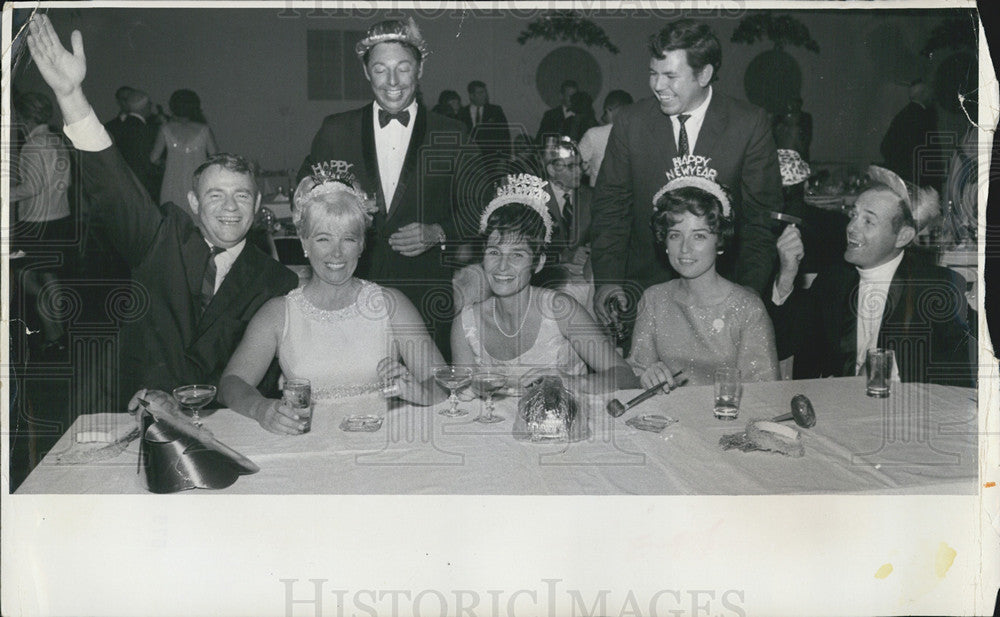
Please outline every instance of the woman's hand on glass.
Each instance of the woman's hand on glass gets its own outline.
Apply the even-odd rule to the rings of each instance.
[[[264,399],[255,407],[253,416],[263,428],[275,434],[290,435],[298,435],[303,433],[305,425],[292,409],[286,406],[283,401],[275,399]]]

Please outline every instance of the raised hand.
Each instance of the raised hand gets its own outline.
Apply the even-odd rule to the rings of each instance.
[[[799,229],[794,225],[788,225],[777,241],[777,250],[780,266],[776,282],[779,292],[786,293],[791,290],[801,261],[804,256],[804,247]]]
[[[47,15],[39,13],[30,19],[27,43],[32,57],[36,63],[43,78],[58,98],[64,98],[79,90],[86,73],[86,59],[84,54],[82,34],[76,29],[71,34],[72,53],[62,45]]]

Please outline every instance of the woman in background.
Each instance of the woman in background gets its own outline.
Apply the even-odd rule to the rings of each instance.
[[[218,150],[214,137],[202,112],[198,95],[190,90],[182,89],[174,92],[170,97],[169,106],[173,117],[161,127],[154,143],[150,159],[156,164],[166,152],[165,168],[160,195],[160,204],[173,203],[188,211],[188,194],[191,189],[191,178],[196,168]]]

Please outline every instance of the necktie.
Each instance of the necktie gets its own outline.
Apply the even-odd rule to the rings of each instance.
[[[206,309],[215,293],[215,283],[217,272],[217,266],[215,262],[215,257],[226,249],[211,245],[206,265],[201,288],[201,309],[203,313]]]
[[[687,133],[685,127],[685,122],[690,118],[690,114],[681,114],[677,116],[680,127],[679,131],[678,146],[678,152],[679,156],[685,156],[689,154],[689,145]]]
[[[570,191],[569,192],[564,193],[564,197],[563,218],[567,235],[567,240],[572,240],[573,207],[572,199]]]
[[[481,118],[482,108],[478,106],[476,106],[476,113],[475,115],[474,126],[478,126],[481,122]]]
[[[407,109],[394,114],[393,114],[379,107],[378,114],[380,128],[385,128],[391,120],[396,119],[403,127],[408,126],[410,117],[410,113]]]

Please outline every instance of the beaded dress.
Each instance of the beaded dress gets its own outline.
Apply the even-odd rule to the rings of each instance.
[[[286,294],[284,327],[278,350],[279,362],[285,379],[304,378],[311,380],[313,400],[335,399],[378,392],[380,388],[377,367],[380,360],[390,355],[391,329],[386,295],[379,285],[362,280],[362,287],[354,304],[339,310],[327,310],[316,307],[305,296],[301,287]]]
[[[778,367],[772,323],[760,298],[746,288],[736,285],[724,299],[717,304],[705,306],[690,304],[680,286],[681,280],[675,279],[649,288],[643,293],[635,326],[629,362],[639,374],[658,361],[662,361],[675,371],[682,370],[691,385],[713,384],[715,370],[723,366],[741,369],[743,381],[768,381],[778,379]]]
[[[184,137],[172,123],[167,123],[161,129],[166,145],[166,161],[160,196],[160,204],[172,202],[187,211],[189,206],[187,196],[191,188],[191,181],[194,171],[208,158],[209,130],[207,125],[194,123],[193,127],[197,129],[193,136]]]
[[[506,360],[495,358],[490,354],[480,336],[481,327],[479,319],[492,319],[496,298],[492,297],[484,301],[464,308],[460,315],[462,328],[478,366],[496,368],[509,377],[509,384],[516,384],[522,375],[532,369],[556,369],[568,375],[582,375],[587,373],[587,366],[560,329],[557,321],[549,313],[555,311],[543,311],[538,334],[530,347],[513,359]],[[543,294],[539,302],[548,304],[552,302],[552,291],[535,289]]]

